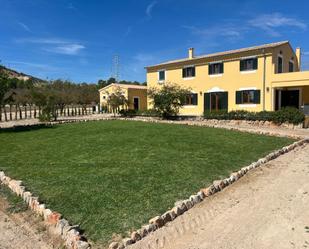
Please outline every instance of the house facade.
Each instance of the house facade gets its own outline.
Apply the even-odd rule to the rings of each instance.
[[[163,84],[172,83],[177,84],[190,89],[191,93],[187,98],[187,103],[180,111],[180,115],[203,115],[204,111],[227,110],[268,111],[277,110],[286,106],[294,106],[303,110],[309,114],[309,71],[301,72],[301,51],[299,47],[294,51],[288,41],[274,43],[200,56],[195,56],[193,47],[189,49],[187,58],[166,62],[159,64],[146,67],[147,73],[147,86],[150,88],[160,88]],[[148,99],[148,107],[151,108],[151,99]]]
[[[99,90],[100,98],[100,103],[101,109],[111,112],[111,110],[108,104],[108,100],[110,95],[114,94],[117,92],[121,92],[128,102],[128,104],[121,107],[119,108],[122,109],[126,109],[139,111],[140,110],[142,111],[147,109],[147,86],[137,85],[121,84],[115,83],[113,83]]]

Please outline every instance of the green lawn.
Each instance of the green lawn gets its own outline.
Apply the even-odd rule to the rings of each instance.
[[[167,124],[160,124],[126,121],[98,121],[92,122],[59,125],[52,128],[45,128],[14,132],[10,131],[0,131],[0,168],[13,178],[22,179],[27,187],[36,194],[52,209],[60,212],[72,223],[81,225],[86,231],[86,236],[96,242],[106,244],[113,234],[124,234],[131,229],[138,228],[150,218],[162,213],[173,206],[175,201],[187,198],[216,179],[227,176],[233,171],[247,165],[274,150],[291,143],[291,139],[257,135],[219,129]]]

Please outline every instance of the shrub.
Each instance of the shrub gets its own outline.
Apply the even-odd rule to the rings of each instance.
[[[230,120],[237,120],[260,121],[271,121],[277,124],[287,123],[296,124],[300,124],[305,120],[305,116],[299,109],[291,107],[287,107],[277,111],[270,111],[252,112],[241,110],[234,111],[228,112],[226,110],[220,111],[208,111],[204,113],[204,118],[207,119]]]
[[[182,87],[176,84],[168,83],[163,85],[160,89],[154,88],[152,88],[148,89],[148,95],[152,100],[154,108],[163,118],[168,118],[177,116],[179,112],[179,110],[186,102],[186,97],[191,93],[189,89],[185,88]]]
[[[131,109],[127,110],[123,109],[119,111],[119,113],[121,116],[128,117],[132,117],[137,115],[137,111],[135,110],[129,110]]]
[[[282,109],[275,112],[273,121],[278,124],[286,122],[293,124],[297,124],[302,123],[305,119],[305,115],[299,109],[292,107],[285,107],[287,108],[282,108]]]

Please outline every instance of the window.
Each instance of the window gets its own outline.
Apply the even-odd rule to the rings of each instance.
[[[277,73],[282,73],[283,71],[283,58],[280,56],[278,56],[277,71]]]
[[[183,78],[195,77],[195,67],[193,66],[189,66],[191,67],[187,67],[183,68],[183,70],[182,74]]]
[[[222,74],[223,74],[224,70],[224,67],[222,62],[220,63],[213,63],[209,64],[209,75]]]
[[[106,96],[103,96],[104,101],[106,98]]]
[[[293,61],[289,61],[289,72],[294,72],[294,62]]]
[[[258,66],[258,59],[256,58],[247,58],[249,59],[244,59],[240,60],[240,71],[244,71],[257,70]]]
[[[193,93],[191,94],[190,94],[186,96],[186,100],[185,105],[197,105],[198,103],[198,94]]]
[[[259,104],[260,102],[260,90],[244,90],[240,91],[236,91],[236,104]]]
[[[158,80],[160,81],[164,81],[165,79],[165,70],[161,70],[159,71],[158,72]]]

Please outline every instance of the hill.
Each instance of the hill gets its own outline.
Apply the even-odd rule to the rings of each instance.
[[[4,74],[8,76],[10,78],[16,78],[22,80],[27,80],[31,79],[32,81],[37,83],[42,82],[44,82],[45,81],[41,79],[30,75],[25,74],[21,72],[18,72],[12,69],[10,69],[4,66],[0,65],[0,74]]]

